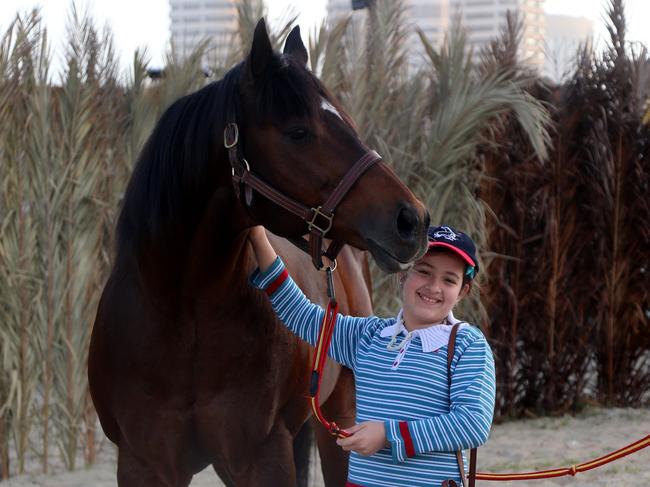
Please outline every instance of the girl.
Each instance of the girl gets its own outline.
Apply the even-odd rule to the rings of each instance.
[[[331,343],[330,357],[355,372],[357,424],[347,429],[352,436],[336,440],[340,447],[351,452],[347,487],[433,487],[449,479],[461,483],[456,451],[479,446],[487,440],[492,420],[495,396],[494,361],[489,345],[479,329],[462,322],[458,330],[451,368],[451,388],[448,383],[447,346],[452,326],[458,322],[451,310],[471,289],[472,281],[479,269],[474,242],[465,234],[446,226],[429,228],[429,251],[408,270],[400,274],[403,308],[394,318],[338,316]],[[283,263],[271,246],[262,227],[253,227],[249,236],[259,267],[251,276],[251,284],[266,291],[279,318],[290,330],[314,346],[325,310],[308,300],[285,271]]]

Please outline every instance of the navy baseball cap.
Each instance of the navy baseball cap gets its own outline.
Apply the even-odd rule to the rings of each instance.
[[[473,241],[467,234],[460,232],[449,226],[436,226],[428,228],[428,243],[429,249],[436,248],[443,248],[451,250],[459,256],[468,266],[466,270],[466,276],[473,279],[479,270],[478,261],[476,257],[476,247]]]

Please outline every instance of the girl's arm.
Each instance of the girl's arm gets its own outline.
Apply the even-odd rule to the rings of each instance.
[[[313,346],[316,344],[320,328],[325,312],[323,308],[311,302],[298,287],[288,274],[281,259],[277,255],[267,238],[266,233],[263,227],[259,226],[250,230],[249,239],[258,262],[259,268],[251,275],[250,280],[253,286],[265,291],[269,297],[274,310],[279,318],[290,330]],[[332,338],[329,354],[334,360],[350,368],[354,368],[356,357],[356,350],[364,330],[371,324],[378,321],[377,317],[359,318],[338,314],[336,324]]]
[[[393,460],[398,463],[420,453],[433,452],[451,452],[480,446],[487,441],[492,421],[495,401],[495,382],[494,361],[490,346],[477,328],[469,328],[470,333],[465,340],[465,347],[460,342],[456,348],[452,377],[449,413],[426,419],[410,421],[385,421],[387,438],[391,445]]]

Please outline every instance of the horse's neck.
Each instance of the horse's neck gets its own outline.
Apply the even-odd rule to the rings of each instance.
[[[143,289],[155,300],[169,301],[170,306],[175,307],[182,302],[204,293],[204,289],[220,283],[241,283],[246,286],[246,272],[250,266],[249,247],[246,241],[246,228],[250,226],[249,217],[232,193],[232,188],[224,185],[213,192],[206,202],[195,227],[191,229],[173,230],[179,226],[168,228],[154,241],[142,244],[133,252],[121,252],[117,255],[115,270],[118,276],[136,271],[137,280],[142,281]]]
[[[209,201],[190,244],[184,278],[186,288],[195,288],[198,292],[204,286],[213,286],[216,281],[234,284],[242,280],[246,282],[247,271],[250,266],[249,248],[246,238],[246,230],[251,223],[248,215],[232,194],[232,188],[223,188],[217,189]]]

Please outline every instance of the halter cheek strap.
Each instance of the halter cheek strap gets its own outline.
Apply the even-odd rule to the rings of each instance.
[[[224,146],[228,151],[228,155],[232,170],[232,180],[235,193],[241,201],[243,191],[245,206],[251,206],[253,189],[279,206],[297,216],[306,222],[309,235],[309,243],[300,238],[288,239],[295,245],[310,254],[314,266],[319,270],[325,267],[322,260],[323,255],[333,262],[344,244],[333,240],[324,253],[322,247],[323,239],[332,227],[335,209],[348,192],[352,186],[367,169],[381,159],[378,153],[372,150],[368,151],[350,168],[324,203],[316,207],[309,207],[297,201],[276,189],[251,172],[249,162],[240,155],[237,149],[239,141],[239,130],[236,123],[232,122],[227,124],[224,130]]]

